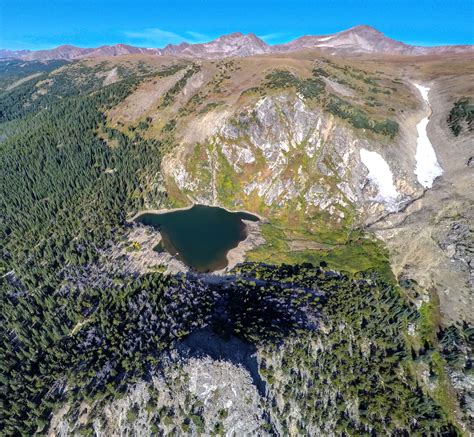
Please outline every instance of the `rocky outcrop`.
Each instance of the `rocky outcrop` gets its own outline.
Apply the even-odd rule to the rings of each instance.
[[[121,242],[114,245],[106,251],[104,259],[111,265],[120,265],[123,271],[133,274],[144,274],[151,271],[156,271],[165,272],[171,274],[188,271],[190,269],[186,265],[174,256],[163,250],[160,251],[156,250],[162,239],[161,234],[157,231],[150,227],[135,223],[133,223]]]
[[[474,291],[474,232],[467,219],[450,221],[443,226],[437,229],[434,238],[440,247],[451,261],[451,268],[455,271],[462,273],[467,273],[469,276],[467,285]]]
[[[141,381],[132,386],[121,396],[109,402],[82,403],[79,407],[76,415],[72,414],[71,407],[68,403],[52,417],[49,436],[63,436],[83,434],[87,431],[99,437],[133,435],[137,436],[154,435],[199,435],[208,430],[218,431],[229,435],[268,435],[264,429],[262,401],[249,373],[243,367],[224,360],[213,360],[208,357],[179,360],[168,362],[163,370],[152,373],[148,382]]]
[[[315,212],[324,212],[332,219],[340,222],[355,215],[366,219],[399,209],[422,189],[415,180],[413,159],[408,161],[412,168],[403,168],[404,159],[397,160],[397,156],[409,153],[401,144],[393,143],[388,151],[378,140],[362,132],[356,132],[330,114],[324,112],[297,94],[282,93],[277,95],[261,97],[256,103],[242,108],[231,117],[224,118],[204,144],[196,145],[193,152],[185,154],[175,153],[181,158],[171,166],[164,165],[165,171],[189,201],[202,203],[244,207],[252,211],[264,210],[276,214],[286,209],[298,211],[307,216]]]

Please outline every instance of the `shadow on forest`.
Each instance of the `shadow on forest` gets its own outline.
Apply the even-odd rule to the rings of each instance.
[[[249,286],[233,286],[219,290],[206,326],[193,332],[176,346],[184,357],[199,357],[208,356],[215,360],[224,360],[244,367],[250,374],[256,387],[261,395],[265,396],[265,384],[259,374],[256,354],[258,346],[277,346],[291,336],[313,330],[317,328],[317,315],[316,308],[312,305],[314,298],[320,296],[305,294],[303,298],[301,294],[287,289],[281,289],[273,293],[263,292],[261,288]]]

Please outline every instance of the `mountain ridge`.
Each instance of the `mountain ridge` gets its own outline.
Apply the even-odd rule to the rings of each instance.
[[[0,58],[20,59],[25,61],[34,60],[48,60],[55,59],[72,60],[86,58],[117,56],[132,54],[145,54],[161,56],[171,56],[191,58],[218,59],[230,57],[237,57],[294,52],[314,49],[347,55],[375,54],[390,55],[433,55],[447,53],[465,53],[474,52],[473,45],[449,45],[428,47],[410,45],[388,37],[378,30],[368,25],[359,25],[333,34],[319,35],[305,35],[283,44],[270,45],[252,33],[245,34],[238,32],[227,34],[205,43],[191,43],[169,44],[162,48],[145,48],[125,44],[105,45],[89,48],[83,48],[67,44],[52,49],[38,50],[16,50],[0,49]]]

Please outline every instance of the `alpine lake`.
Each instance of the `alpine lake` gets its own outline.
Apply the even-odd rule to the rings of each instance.
[[[227,266],[227,253],[247,237],[245,222],[241,220],[259,221],[258,217],[246,212],[234,212],[218,207],[195,205],[190,208],[173,210],[162,212],[145,212],[137,216],[134,221],[155,228],[161,233],[162,240],[154,250],[161,251],[166,251],[180,260],[190,268],[200,272],[210,272],[222,269]]]

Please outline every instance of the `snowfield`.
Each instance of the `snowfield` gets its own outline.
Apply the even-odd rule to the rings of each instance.
[[[424,117],[417,125],[417,146],[415,158],[416,162],[415,173],[420,184],[425,188],[431,188],[435,179],[443,174],[443,170],[439,164],[433,147],[427,135],[427,126],[429,121],[429,117]],[[430,88],[419,84],[413,84],[419,91],[423,99],[429,107],[429,102],[428,95]]]
[[[396,210],[397,206],[396,198],[398,198],[399,194],[394,185],[393,180],[393,175],[388,164],[379,153],[367,150],[362,148],[360,151],[360,157],[362,162],[367,168],[369,172],[367,177],[378,189],[378,196],[374,200],[384,204],[388,210]]]
[[[412,84],[417,88],[421,95],[424,101],[429,105],[429,100],[428,96],[430,89],[431,88],[418,84],[414,84],[416,83]]]

